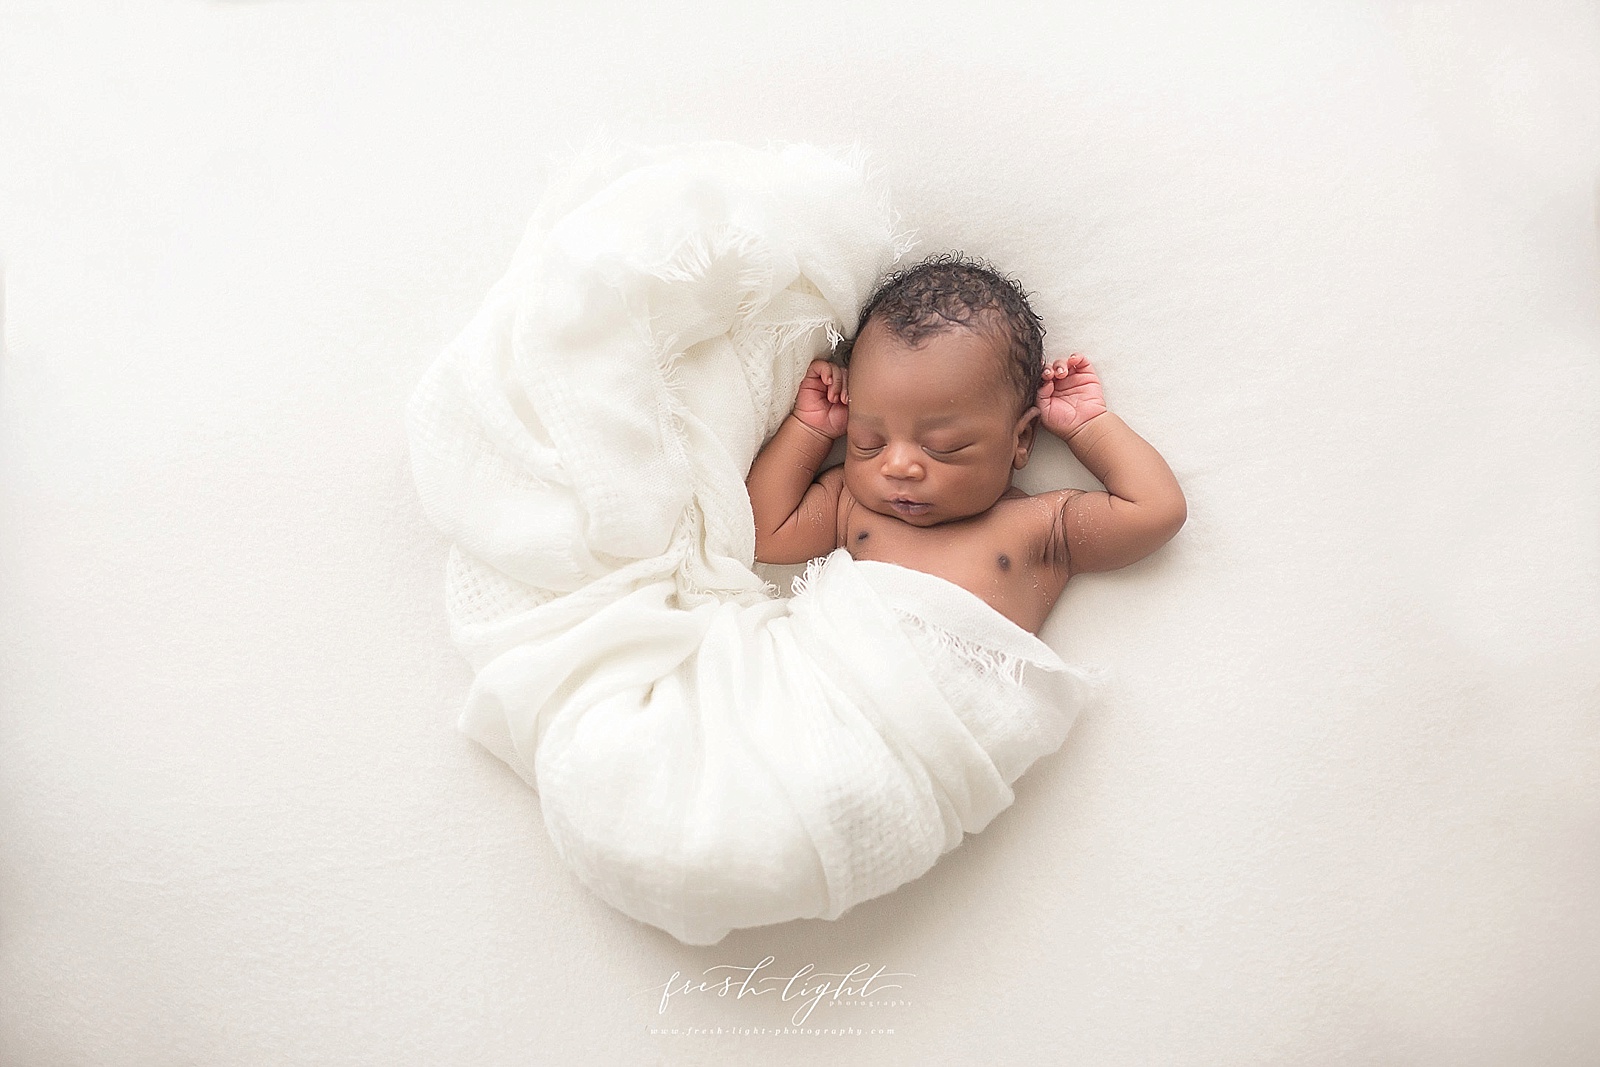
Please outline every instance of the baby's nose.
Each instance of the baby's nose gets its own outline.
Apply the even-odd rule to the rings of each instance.
[[[919,478],[923,476],[924,468],[914,449],[910,447],[892,447],[885,448],[885,458],[884,471],[887,476],[895,478]]]

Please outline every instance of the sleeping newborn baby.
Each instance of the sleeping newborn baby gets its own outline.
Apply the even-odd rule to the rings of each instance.
[[[1018,286],[981,264],[946,255],[889,276],[867,303],[854,341],[835,362],[813,360],[790,414],[755,459],[746,483],[755,519],[757,562],[800,563],[843,546],[856,559],[882,561],[926,572],[969,590],[1026,631],[1037,634],[1072,574],[1121,568],[1150,554],[1170,539],[1187,518],[1185,498],[1163,457],[1106,407],[1096,369],[1079,353],[1044,365],[1041,323]],[[1106,491],[1063,489],[1031,496],[1012,485],[1012,472],[1026,466],[1040,425],[1066,443]],[[839,436],[848,437],[843,464],[816,474]]]

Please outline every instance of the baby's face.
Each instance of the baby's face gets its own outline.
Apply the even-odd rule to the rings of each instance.
[[[957,327],[935,334],[913,350],[873,320],[865,326],[853,346],[848,375],[848,410],[845,483],[856,500],[871,510],[923,528],[980,514],[991,508],[1010,487],[1012,471],[1027,464],[1038,408],[1016,415],[1017,400],[1003,373],[1004,342],[990,334]]]

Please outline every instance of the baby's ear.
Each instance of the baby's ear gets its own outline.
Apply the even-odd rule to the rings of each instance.
[[[1028,461],[1035,439],[1036,431],[1041,413],[1038,405],[1032,405],[1022,413],[1014,427],[1015,440],[1016,444],[1013,465],[1013,469],[1022,469]]]

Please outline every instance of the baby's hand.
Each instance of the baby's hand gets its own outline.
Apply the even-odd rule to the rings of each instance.
[[[845,433],[848,409],[847,370],[824,359],[814,359],[799,389],[793,410],[796,417],[804,424],[825,434],[831,438],[837,438]]]
[[[1108,411],[1098,376],[1087,357],[1074,353],[1065,360],[1056,359],[1044,369],[1042,383],[1038,391],[1037,401],[1043,426],[1058,437],[1066,439],[1095,417]]]

